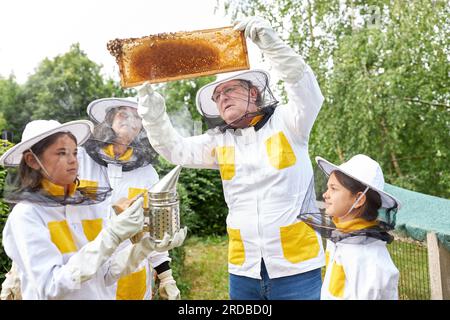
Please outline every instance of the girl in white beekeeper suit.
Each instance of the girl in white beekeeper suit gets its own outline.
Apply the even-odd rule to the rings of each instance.
[[[90,118],[95,124],[94,132],[90,139],[84,144],[81,152],[84,153],[79,176],[99,184],[110,184],[113,190],[112,195],[108,200],[112,204],[123,198],[131,199],[140,193],[144,193],[144,207],[148,207],[147,191],[159,180],[158,175],[152,164],[157,158],[157,154],[151,146],[149,142],[140,118],[137,113],[137,102],[135,98],[103,98],[91,102],[86,109]],[[124,300],[130,300],[151,299],[155,283],[153,275],[155,269],[159,282],[159,298],[172,300],[180,299],[180,292],[172,275],[168,251],[160,252],[155,251],[150,254],[133,273],[122,278],[112,288],[117,299]],[[124,247],[132,243],[128,239],[120,246]],[[109,181],[101,181],[105,175]],[[116,214],[110,211],[110,215]]]
[[[325,206],[325,214],[331,217],[334,224],[334,229],[331,233],[330,239],[327,239],[326,256],[326,271],[321,292],[321,299],[348,299],[385,300],[398,299],[398,288],[399,272],[392,260],[386,246],[394,238],[387,232],[394,228],[394,214],[400,207],[399,201],[384,191],[384,178],[380,165],[369,157],[361,154],[353,157],[348,161],[339,166],[335,165],[320,157],[316,157],[316,161],[320,169],[329,177],[323,199]],[[379,218],[379,211],[384,213]]]
[[[21,142],[10,149],[0,158],[0,165],[12,167],[19,166],[17,184],[5,192],[5,200],[15,205],[7,220],[3,233],[3,245],[7,254],[14,262],[20,281],[13,281],[21,284],[20,291],[23,299],[115,299],[108,287],[115,284],[120,277],[134,270],[143,259],[152,251],[156,249],[156,244],[146,237],[136,244],[114,254],[121,243],[142,230],[144,220],[143,211],[143,198],[139,198],[121,214],[113,217],[109,220],[105,219],[108,203],[104,201],[111,191],[109,187],[93,186],[77,177],[79,164],[77,158],[78,144],[85,142],[92,132],[92,123],[86,120],[74,121],[62,124],[53,120],[36,120],[27,124],[23,133]],[[13,168],[8,168],[8,175],[14,172]]]

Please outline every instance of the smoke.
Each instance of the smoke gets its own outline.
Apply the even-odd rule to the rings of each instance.
[[[171,112],[168,112],[171,121],[175,129],[181,136],[186,137],[202,134],[202,122],[197,120],[193,120],[187,105],[183,104],[182,106],[175,111]]]

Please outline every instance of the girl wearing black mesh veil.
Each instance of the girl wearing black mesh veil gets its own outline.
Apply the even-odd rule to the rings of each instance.
[[[84,120],[68,122],[62,125],[58,122],[53,120],[35,120],[27,124],[27,129],[23,135],[24,141],[10,149],[3,156],[2,164],[8,167],[8,174],[3,192],[4,200],[12,205],[23,201],[47,207],[74,205],[92,205],[104,201],[111,193],[110,187],[106,184],[101,188],[88,185],[78,177],[78,163],[73,162],[70,173],[60,170],[59,166],[70,156],[66,144],[60,143],[61,148],[54,152],[58,157],[46,164],[42,163],[43,156],[49,147],[61,139],[83,142],[90,136],[92,123]],[[64,187],[54,182],[59,181],[58,177],[70,174],[75,175],[75,179]],[[38,132],[47,130],[51,131],[52,127],[56,132],[38,141],[39,137],[27,138]],[[59,127],[66,128],[66,131],[57,131]],[[49,134],[44,132],[42,136]]]
[[[137,112],[137,101],[132,98],[103,98],[91,102],[86,109],[91,120],[96,124],[92,136],[83,146],[86,154],[80,167],[80,173],[87,180],[92,180],[94,184],[102,185],[106,183],[111,185],[113,191],[109,200],[112,205],[123,198],[131,199],[140,194],[144,194],[144,208],[148,208],[148,191],[159,179],[158,175],[152,164],[157,160],[157,154],[149,143],[146,133],[142,126],[142,121]],[[160,282],[159,287],[159,297],[165,299],[180,299],[180,293],[173,278],[169,262],[171,260],[167,251],[161,252],[152,252],[140,263],[138,268],[129,276],[120,279],[117,285],[111,287],[116,299],[125,300],[151,299],[156,274]],[[108,181],[102,181],[101,172],[105,172]],[[130,241],[125,241],[123,247],[131,245]],[[114,216],[115,212],[110,209],[109,216]]]
[[[327,262],[325,275],[321,293],[321,299],[330,300],[348,299],[381,300],[393,300],[398,299],[398,286],[399,272],[392,260],[385,244],[392,242],[392,236],[387,232],[395,226],[395,213],[400,206],[399,201],[389,194],[383,191],[384,179],[380,165],[368,156],[362,155],[357,155],[341,165],[337,166],[320,157],[315,157],[319,168],[327,177],[326,188],[319,187],[320,183],[315,184],[323,193],[318,199],[318,206],[314,210],[314,204],[304,205],[299,218],[312,226],[315,230],[325,230],[322,234],[328,236],[326,251]],[[320,216],[320,205],[325,216]]]
[[[79,176],[78,145],[84,142],[91,134],[92,122],[85,120],[74,121],[62,124],[53,120],[34,120],[27,124],[22,135],[22,141],[10,149],[0,157],[0,165],[11,167],[19,167],[20,178],[15,192],[4,196],[14,205],[5,225],[2,242],[6,253],[16,266],[10,276],[11,280],[18,277],[17,281],[8,282],[8,277],[2,285],[1,298],[12,299],[20,299],[20,295],[26,300],[49,299],[111,299],[112,296],[107,288],[117,281],[117,274],[127,268],[118,268],[129,262],[126,258],[123,264],[117,259],[116,250],[122,242],[139,232],[142,228],[144,220],[142,200],[138,201],[119,217],[113,219],[106,224],[104,217],[108,204],[99,194],[105,195],[111,190],[106,186],[106,193],[100,192],[103,186],[84,181]],[[11,284],[18,287],[7,286]]]
[[[94,132],[92,136],[83,146],[94,161],[105,167],[109,163],[120,165],[123,171],[128,171],[149,165],[156,161],[157,154],[152,147],[149,142],[145,132],[142,128],[141,119],[132,109],[135,104],[131,98],[108,98],[96,100],[88,106],[88,114],[95,125]]]

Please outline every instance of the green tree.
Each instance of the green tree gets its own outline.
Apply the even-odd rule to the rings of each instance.
[[[31,111],[24,108],[24,105],[21,99],[21,87],[15,80],[14,76],[11,76],[7,79],[0,77],[0,119],[4,119],[4,122],[0,120],[0,130],[6,130],[13,133],[13,138],[16,143],[20,139],[21,135],[20,133],[24,123],[29,120]]]
[[[4,226],[6,222],[9,211],[9,207],[3,200],[3,190],[7,173],[7,171],[2,167],[0,167],[0,231],[3,231]],[[11,265],[11,261],[4,251],[3,244],[0,247],[0,283],[2,283],[4,279],[4,274],[10,269]],[[5,152],[11,147],[12,147],[12,143],[5,140],[0,140],[0,156]],[[0,232],[0,245],[2,243],[2,232]]]
[[[3,113],[0,112],[0,132],[1,132],[5,129],[7,124],[5,119],[4,118]]]
[[[161,92],[165,98],[168,114],[174,114],[185,109],[190,113],[187,115],[191,118],[185,120],[185,126],[194,129],[193,122],[202,122],[202,126],[198,126],[198,130],[206,130],[207,128],[206,124],[197,110],[196,105],[196,95],[198,90],[203,86],[215,80],[216,76],[207,76],[186,80],[174,81],[166,83],[165,85],[161,87]],[[186,125],[186,121],[191,123]]]
[[[310,156],[322,155],[332,161],[341,162],[358,153],[365,153],[380,162],[388,182],[410,189],[447,198],[450,193],[450,175],[448,171],[450,108],[449,81],[450,67],[450,50],[448,40],[450,36],[450,7],[443,1],[429,1],[421,0],[410,2],[393,0],[345,1],[313,0],[303,1],[265,0],[245,1],[230,0],[222,2],[230,15],[259,15],[269,20],[285,41],[304,57],[316,74],[325,99],[324,104],[311,134],[310,143]]]
[[[35,73],[28,78],[23,90],[25,105],[28,110],[32,110],[31,119],[53,119],[63,122],[87,118],[86,109],[87,105],[93,100],[113,96],[126,96],[128,92],[120,88],[112,79],[104,80],[101,74],[101,66],[89,59],[87,55],[83,52],[78,44],[74,44],[67,53],[57,56],[52,59],[45,58],[39,65]]]

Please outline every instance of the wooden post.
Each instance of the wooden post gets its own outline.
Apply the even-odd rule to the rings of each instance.
[[[450,300],[450,252],[440,245],[437,238],[435,233],[429,232],[427,236],[428,257],[430,281],[431,293],[431,300]]]

